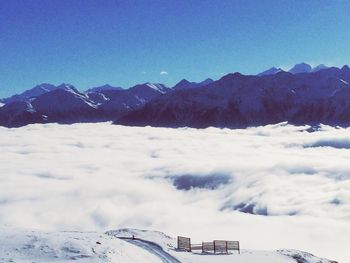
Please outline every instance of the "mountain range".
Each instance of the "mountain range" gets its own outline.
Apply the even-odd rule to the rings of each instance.
[[[348,66],[339,68],[320,65],[314,68],[304,62],[294,66],[287,72],[279,68],[273,68],[256,75],[243,75],[238,72],[226,75],[218,80],[207,79],[201,82],[193,82],[183,79],[173,87],[155,83],[144,83],[125,89],[108,85],[88,89],[83,92],[68,84],[63,84],[56,86],[49,84],[42,84],[20,94],[0,100],[0,125],[7,127],[18,127],[32,123],[44,123],[51,122],[66,123],[112,121],[116,124],[136,126],[186,127],[204,128],[210,126],[236,128],[286,122],[294,124],[305,124],[316,125],[322,123],[331,125],[350,126],[350,70]]]
[[[320,70],[326,69],[329,67],[325,66],[327,65],[321,64],[315,67],[313,67],[310,65],[306,63],[300,63],[295,65],[287,71],[293,74],[305,73],[316,72]],[[284,69],[273,67],[258,74],[257,75],[259,76],[272,75],[282,71]]]

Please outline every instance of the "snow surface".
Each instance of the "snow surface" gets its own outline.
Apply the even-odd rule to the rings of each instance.
[[[176,240],[158,231],[150,231],[131,229],[126,229],[111,231],[106,233],[69,231],[59,232],[48,232],[19,229],[10,227],[0,227],[0,263],[17,262],[17,263],[66,262],[88,263],[97,262],[133,262],[138,263],[149,262],[180,263],[178,262],[192,263],[199,262],[208,263],[219,262],[224,263],[228,262],[249,263],[265,262],[274,263],[295,263],[294,258],[302,259],[304,263],[331,263],[327,260],[318,258],[308,253],[294,250],[267,251],[245,250],[241,251],[241,254],[235,253],[231,253],[227,255],[222,254],[220,255],[183,252],[176,250]],[[132,233],[138,240],[130,240],[120,239],[116,237],[130,237]]]
[[[0,263],[14,262],[21,263],[71,262],[83,263],[98,262],[161,262],[161,260],[147,251],[138,247],[116,238],[111,237],[101,233],[89,232],[47,232],[33,231],[4,227],[0,227]]]
[[[178,235],[189,236],[198,242],[217,238],[241,241],[243,249],[273,250],[283,248],[292,248],[342,262],[350,262],[348,247],[350,240],[350,142],[349,129],[345,129],[322,126],[319,131],[311,133],[307,132],[310,127],[297,127],[284,124],[238,130],[209,128],[205,130],[125,127],[102,123],[98,124],[76,124],[72,125],[38,124],[15,129],[0,128],[0,225],[8,224],[18,228],[40,229],[44,231],[74,230],[103,232],[107,230],[128,227],[160,230],[174,237]]]
[[[147,240],[155,243],[161,246],[161,248],[169,254],[177,258],[180,262],[193,263],[200,262],[206,263],[219,262],[224,263],[228,262],[249,263],[265,262],[274,263],[295,263],[295,261],[289,256],[284,255],[276,251],[266,251],[246,250],[242,250],[240,254],[233,252],[228,255],[218,254],[203,254],[197,251],[192,253],[180,251],[176,251],[176,239],[168,236],[161,232],[155,231],[150,231],[131,229],[120,229],[122,230],[111,231],[107,232],[107,234],[118,237],[132,236],[132,235],[143,240]],[[318,262],[321,263],[328,263],[328,261]]]

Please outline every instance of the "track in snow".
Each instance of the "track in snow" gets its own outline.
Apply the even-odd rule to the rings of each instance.
[[[124,240],[130,243],[140,247],[155,255],[163,261],[161,262],[168,263],[181,263],[180,261],[168,253],[164,251],[162,247],[157,244],[146,240],[141,239],[137,239],[121,238]]]

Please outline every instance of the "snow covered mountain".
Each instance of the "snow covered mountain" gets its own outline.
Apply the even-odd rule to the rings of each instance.
[[[336,263],[335,261],[319,258],[311,254],[295,250],[280,250],[272,251],[242,250],[241,254],[236,253],[224,254],[203,254],[199,252],[195,253],[176,251],[176,240],[168,236],[161,232],[132,229],[124,229],[109,231],[105,233],[87,232],[43,232],[18,229],[7,227],[0,227],[0,262],[79,262],[83,263],[92,262],[120,262],[141,263],[145,262],[186,263],[212,263],[217,262],[224,263],[228,262],[247,263],[269,262],[270,263],[293,263],[297,262],[308,263]],[[137,240],[127,239],[122,239],[119,237],[131,237],[133,234]]]
[[[146,83],[144,84],[140,84],[125,90],[104,90],[100,92],[96,93],[88,93],[89,98],[97,102],[98,102],[98,110],[100,115],[103,120],[114,120],[119,117],[129,112],[142,107],[146,103],[157,97],[163,95],[171,90],[163,84],[158,84]],[[96,97],[101,96],[98,98]]]
[[[6,104],[6,103],[10,103],[16,101],[22,101],[30,98],[37,97],[46,93],[54,90],[59,88],[51,84],[44,83],[39,85],[38,85],[31,89],[24,91],[23,93],[14,95],[8,98],[3,99],[0,101]]]
[[[93,101],[89,99],[87,95],[79,92],[76,88],[70,85],[63,84],[59,88],[45,94],[34,99],[31,103],[34,109],[47,117],[47,121],[50,122],[68,123],[89,121],[90,120],[98,120],[97,104]]]
[[[38,122],[42,123],[51,122],[65,123],[86,122],[112,121],[131,111],[139,108],[156,97],[171,91],[171,89],[162,84],[145,83],[125,90],[116,88],[106,85],[94,88],[84,93],[77,90],[74,86],[67,84],[62,84],[58,86],[49,86],[45,89],[37,87],[31,90],[26,92],[15,100],[14,99],[8,100],[4,107],[0,107],[0,125],[8,127],[16,127]]]
[[[119,124],[141,126],[147,125],[171,127],[179,127],[186,126],[200,128],[212,126],[219,127],[229,127],[234,128],[269,124],[286,121],[296,124],[316,124],[323,123],[333,125],[350,125],[350,70],[348,66],[341,68],[331,68],[307,74],[292,74],[288,72],[280,72],[274,75],[260,76],[247,76],[237,73],[227,75],[219,80],[199,89],[178,90],[155,99],[143,107],[128,114],[115,123]]]
[[[319,65],[313,69],[305,63],[295,65],[290,73],[273,68],[256,76],[247,76],[239,73],[229,74],[216,81],[209,79],[198,83],[182,80],[172,88],[158,83],[146,83],[137,85],[128,89],[119,89],[106,85],[95,88],[87,92],[81,92],[71,85],[65,84],[57,86],[43,84],[10,99],[5,99],[5,106],[0,107],[0,125],[8,127],[16,127],[32,123],[56,122],[61,123],[112,121],[119,124],[142,126],[147,125],[171,127],[180,127],[185,126],[201,128],[210,126],[234,128],[270,124],[287,121],[294,124],[320,124],[350,126],[350,70],[347,65],[342,68],[330,67]]]
[[[159,93],[164,94],[171,90],[171,89],[164,85],[165,84],[155,83],[156,84],[150,83],[143,83],[145,84],[140,84],[130,88],[129,91],[133,94],[146,98],[151,98],[155,96],[155,95],[159,95]]]

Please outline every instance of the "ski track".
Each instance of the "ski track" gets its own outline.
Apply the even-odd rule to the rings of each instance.
[[[139,239],[135,240],[131,239],[122,239],[132,244],[140,247],[155,255],[161,259],[163,263],[181,263],[180,261],[168,253],[163,250],[158,244],[145,240]]]

